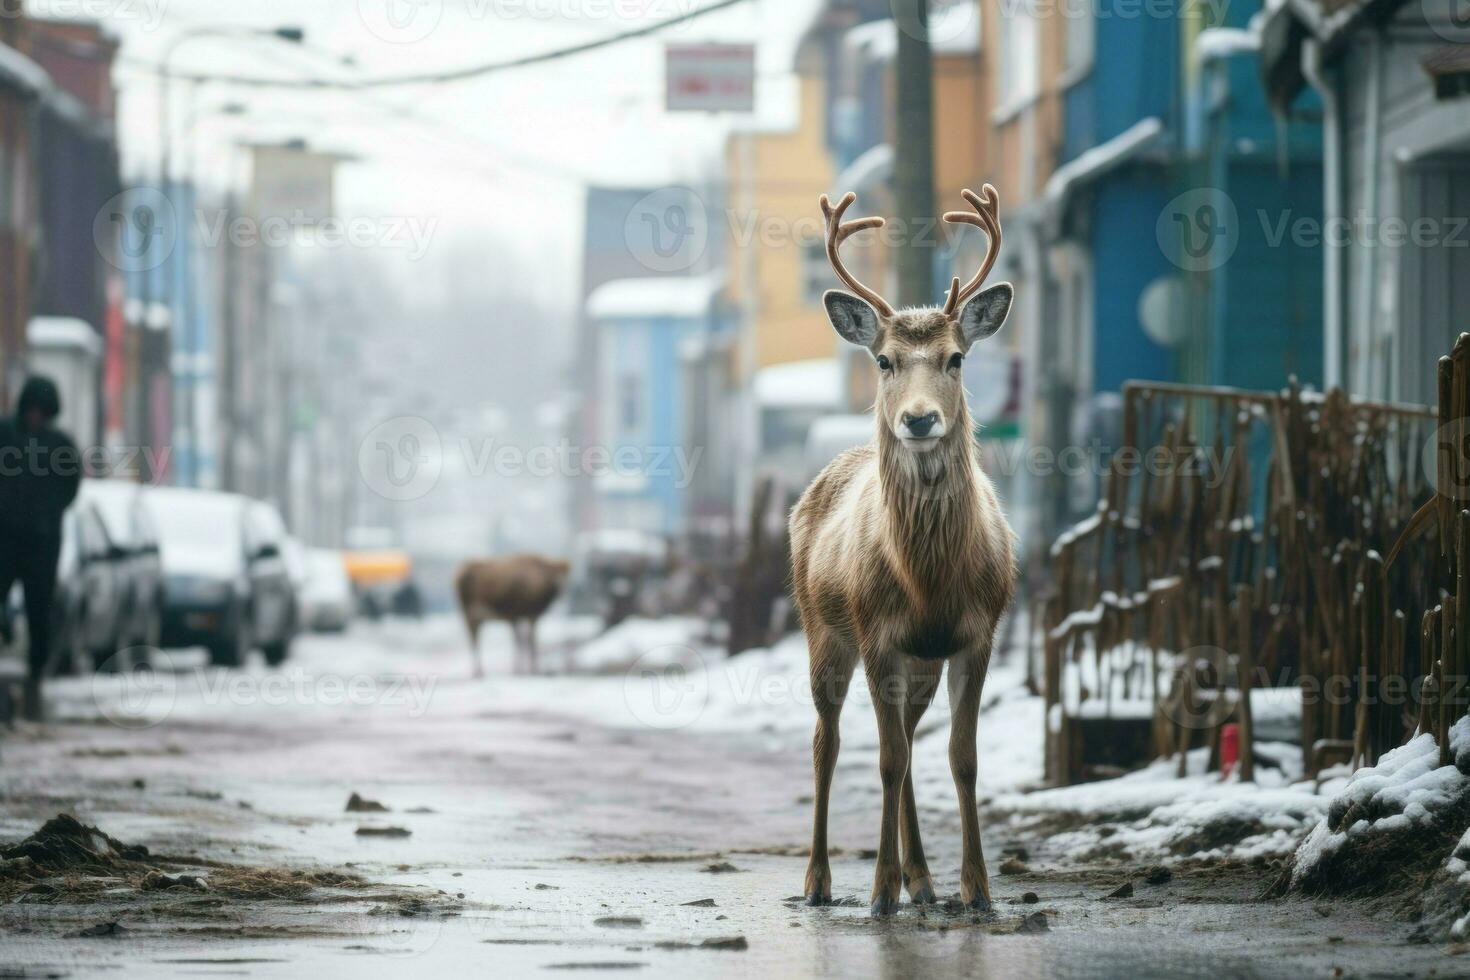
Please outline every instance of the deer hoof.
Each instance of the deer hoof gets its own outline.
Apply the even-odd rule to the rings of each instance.
[[[935,904],[937,899],[929,873],[925,870],[920,872],[911,873],[905,872],[903,876],[904,885],[913,903],[918,904]]]
[[[871,917],[880,918],[891,916],[897,912],[899,903],[897,898],[880,895],[874,899],[870,907]]]
[[[829,869],[824,865],[818,866],[809,866],[805,881],[806,905],[817,908],[831,903],[831,874]]]
[[[978,895],[966,903],[966,908],[970,911],[979,913],[983,915],[989,915],[993,914],[993,909],[991,901],[983,895]]]

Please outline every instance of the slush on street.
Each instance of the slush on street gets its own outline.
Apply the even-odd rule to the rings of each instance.
[[[792,978],[1410,978],[1470,976],[1470,0],[0,0],[0,980],[501,976]]]

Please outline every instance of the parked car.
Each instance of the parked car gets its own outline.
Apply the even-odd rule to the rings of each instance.
[[[108,668],[117,666],[114,655],[118,650],[119,630],[123,620],[127,554],[112,542],[96,504],[80,499],[64,514],[56,590],[52,607],[52,632],[49,674],[75,673],[89,667]]]
[[[290,536],[279,512],[272,504],[251,500],[247,506],[245,542],[246,555],[251,556],[251,567],[253,602],[253,636],[269,664],[281,664],[289,655],[291,644],[298,629],[297,593],[288,551]]]
[[[283,540],[283,555],[291,583],[299,605],[300,596],[306,585],[309,575],[308,547],[298,539],[288,533]]]
[[[163,645],[173,647],[205,645],[213,663],[223,666],[240,666],[250,650],[259,647],[270,664],[280,664],[287,656],[295,627],[294,598],[283,554],[284,524],[273,507],[235,494],[170,488],[151,490],[144,500],[159,532],[164,580]]]
[[[355,598],[343,554],[338,551],[323,549],[308,549],[305,557],[307,573],[305,582],[298,595],[302,628],[318,632],[340,632],[346,629],[354,612]]]
[[[118,647],[138,651],[142,648],[157,648],[161,640],[163,609],[163,574],[158,535],[152,517],[143,501],[145,488],[134,482],[110,479],[90,479],[83,482],[79,499],[82,504],[95,506],[110,540],[117,550],[120,569],[121,605],[116,641]]]

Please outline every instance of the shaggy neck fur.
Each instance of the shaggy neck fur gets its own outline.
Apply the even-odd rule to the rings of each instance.
[[[973,425],[963,396],[952,424],[938,446],[928,452],[916,453],[906,448],[885,423],[879,425],[878,459],[883,510],[890,553],[921,594],[933,595],[941,584],[956,581],[956,565],[973,553],[972,538],[980,521],[975,490]]]

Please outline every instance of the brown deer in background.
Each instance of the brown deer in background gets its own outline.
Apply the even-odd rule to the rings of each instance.
[[[841,222],[856,196],[849,192],[834,208],[823,195],[827,255],[837,275],[853,291],[829,290],[823,298],[832,325],[844,340],[869,349],[879,371],[876,444],[846,451],[829,464],[806,491],[790,516],[794,591],[809,646],[811,681],[818,716],[814,739],[814,835],[804,894],[812,906],[831,901],[827,827],[829,795],[839,747],[839,716],[855,665],[862,660],[879,727],[882,816],[871,911],[877,917],[895,912],[903,884],[916,904],[936,901],[920,837],[909,766],[914,731],[936,691],[946,661],[952,718],[949,751],[962,820],[961,895],[970,908],[989,910],[990,894],[980,837],[975,790],[977,716],[997,623],[1011,602],[1015,580],[1013,537],[991,482],[981,469],[961,374],[962,362],[973,345],[1001,328],[1012,304],[1013,288],[1006,282],[977,293],[997,258],[1001,240],[996,191],[986,184],[983,196],[963,191],[974,212],[948,212],[943,219],[977,225],[988,233],[988,252],[979,272],[963,287],[955,277],[944,306],[896,311],[846,270],[837,249],[853,233],[885,224],[881,217]]]
[[[476,678],[483,674],[478,641],[480,626],[497,618],[511,625],[515,644],[513,671],[519,673],[523,663],[532,675],[538,672],[538,651],[535,634],[537,622],[559,595],[565,585],[571,567],[567,562],[532,554],[519,554],[500,558],[470,561],[461,566],[456,576],[455,586],[469,634]]]

